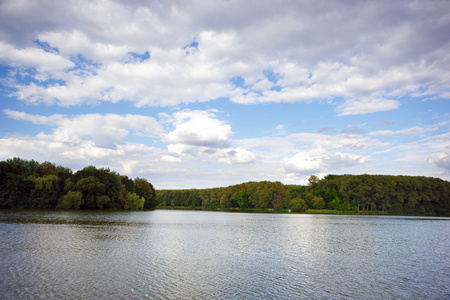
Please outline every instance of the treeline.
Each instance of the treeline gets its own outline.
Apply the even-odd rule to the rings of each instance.
[[[278,211],[289,209],[298,212],[305,212],[310,209],[319,210],[329,210],[333,212],[394,214],[399,215],[450,215],[450,182],[435,178],[412,176],[363,175],[329,175],[320,181],[315,175],[310,177],[308,186],[290,185],[284,185],[279,182],[250,182],[223,188],[178,190],[157,190],[157,200],[159,207],[201,207],[207,209],[223,208],[228,209],[236,208],[241,209],[271,209]]]
[[[329,175],[320,180],[315,176],[310,177],[308,186],[292,185],[285,185],[279,182],[249,182],[222,188],[178,190],[155,190],[151,183],[141,178],[131,179],[108,169],[89,166],[74,173],[70,169],[47,162],[42,163],[32,160],[24,160],[17,157],[0,162],[0,208],[43,208],[80,209],[123,209],[132,210],[153,209],[157,206],[162,207],[183,207],[213,209],[221,208],[228,209],[269,209],[277,211],[288,210],[302,212],[310,210],[328,210],[334,212],[359,213],[376,213],[404,215],[443,215],[450,216],[450,182],[437,178],[413,176],[365,175]]]
[[[16,157],[0,162],[0,208],[41,208],[50,209],[54,208],[69,209],[101,209],[134,210],[153,209],[157,206],[155,189],[146,179],[138,178],[134,180],[104,168],[98,169],[92,165],[73,173],[73,170],[48,162],[40,163],[34,160],[24,160]]]

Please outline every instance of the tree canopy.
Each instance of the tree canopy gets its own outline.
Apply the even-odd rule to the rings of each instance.
[[[99,168],[88,166],[76,172],[50,162],[40,163],[34,160],[25,160],[16,157],[0,162],[0,208],[50,208],[73,209],[121,209],[134,210],[153,209],[157,207],[181,207],[215,209],[267,209],[276,211],[289,210],[297,212],[305,212],[309,210],[325,210],[348,213],[375,213],[405,215],[429,215],[450,216],[450,182],[437,178],[418,176],[365,175],[328,175],[321,179],[314,175],[309,178],[307,186],[297,185],[285,185],[279,182],[249,182],[221,188],[170,190],[155,190],[152,184],[143,178],[130,179],[127,175],[121,175],[107,168]]]
[[[320,180],[317,176],[311,176],[308,186],[294,185],[284,185],[279,182],[249,182],[222,188],[181,190],[157,190],[157,202],[160,207],[173,207],[177,206],[190,207],[202,207],[208,209],[225,208],[254,209],[272,209],[276,211],[287,209],[298,212],[305,212],[310,209],[349,213],[369,213],[378,212],[382,214],[413,215],[450,215],[450,182],[437,178],[414,176],[365,175],[329,175]]]
[[[50,208],[73,209],[127,209],[132,210],[153,209],[157,206],[155,192],[152,184],[145,179],[136,178],[134,181],[125,176],[119,174],[106,168],[97,168],[93,166],[88,166],[74,173],[70,169],[58,166],[50,162],[40,163],[34,160],[28,161],[16,157],[0,162],[0,208]]]

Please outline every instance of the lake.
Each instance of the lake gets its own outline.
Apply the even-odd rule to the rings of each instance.
[[[239,213],[159,210],[147,212],[60,211],[30,211],[0,210],[0,299],[245,299],[450,299],[450,218],[423,218],[417,217]]]

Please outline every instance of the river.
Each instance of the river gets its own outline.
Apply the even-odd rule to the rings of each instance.
[[[239,213],[161,210],[146,212],[59,211],[28,211],[0,210],[0,299],[317,299],[450,299],[450,218],[421,218],[417,217]]]

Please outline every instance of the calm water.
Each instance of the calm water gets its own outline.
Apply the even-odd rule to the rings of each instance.
[[[74,212],[52,211],[0,211],[0,299],[45,299],[54,298],[77,299],[244,299],[435,299],[450,299],[450,219],[358,216],[260,214],[184,211],[159,211],[148,212]]]

